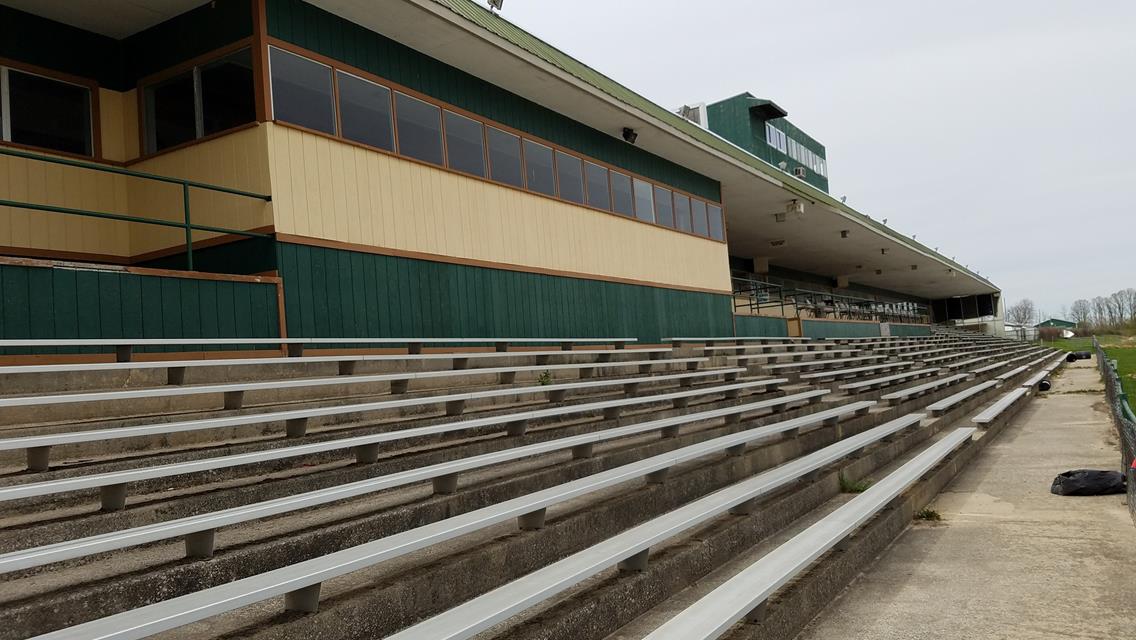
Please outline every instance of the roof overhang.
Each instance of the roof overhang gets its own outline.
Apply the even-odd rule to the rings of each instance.
[[[460,4],[460,0],[309,0],[311,3],[584,124],[618,138],[625,126],[639,133],[636,146],[720,181],[726,209],[730,251],[736,255],[768,258],[772,264],[877,287],[924,298],[939,298],[997,292],[997,287],[974,272],[838,202],[829,195],[749,155],[717,143],[711,144],[685,129],[689,123],[666,113],[652,113],[596,86],[596,79],[611,82],[581,64],[576,75],[549,61],[567,56],[484,10]],[[804,204],[804,215],[778,224],[773,214],[782,212],[794,198]]]
[[[782,108],[771,100],[759,98],[748,98],[749,111],[754,112],[764,120],[783,118],[788,115],[787,111]]]
[[[0,0],[1,4],[45,18],[117,39],[124,38],[205,4],[207,0]]]

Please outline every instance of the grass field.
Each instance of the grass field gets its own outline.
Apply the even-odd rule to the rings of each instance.
[[[1097,337],[1109,358],[1117,360],[1118,372],[1124,388],[1130,399],[1130,406],[1136,399],[1136,338],[1131,336],[1106,335]],[[1068,351],[1093,351],[1091,336],[1042,342],[1046,346]]]
[[[1117,369],[1124,389],[1129,399],[1130,407],[1136,400],[1136,348],[1110,348],[1105,350],[1109,358],[1117,360]]]

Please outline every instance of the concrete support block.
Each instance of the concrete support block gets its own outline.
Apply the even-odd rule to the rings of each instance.
[[[622,341],[616,341],[614,344],[614,348],[617,349],[625,349],[626,345],[626,342]]]
[[[49,458],[50,446],[39,446],[37,447],[30,447],[26,450],[27,460],[27,470],[33,472],[42,472],[48,470],[50,465]]]
[[[556,390],[552,390],[547,392],[548,400],[550,402],[562,402],[566,399],[567,391],[566,389],[558,389]]]
[[[630,395],[634,394],[638,392],[640,387],[640,383],[629,383],[624,385],[623,386],[623,391],[626,395]]]
[[[673,408],[685,408],[689,405],[690,397],[677,397],[672,399],[672,404]]]
[[[458,477],[456,473],[435,477],[432,482],[433,486],[433,490],[435,494],[446,495],[450,495],[455,493],[457,489],[457,483]]]
[[[468,368],[469,362],[469,358],[465,357],[455,357],[452,361],[452,368],[456,370],[463,370]]]
[[[390,381],[390,394],[403,394],[408,391],[409,379],[398,379]]]
[[[766,607],[766,602],[763,602],[755,607],[743,617],[746,623],[755,624],[761,623],[765,619]]]
[[[618,420],[621,414],[622,407],[618,406],[608,407],[603,410],[603,418],[606,420]]]
[[[759,502],[756,498],[754,499],[750,499],[736,505],[729,510],[730,513],[736,515],[751,515],[756,509]]]
[[[302,357],[304,352],[304,344],[290,344],[292,343],[286,345],[286,349],[288,357]]]
[[[612,359],[612,354],[608,353],[600,353],[596,359],[597,362],[606,363],[611,362],[613,358]]]
[[[647,474],[645,478],[648,484],[660,484],[664,483],[669,475],[670,468],[668,467]]]
[[[207,530],[191,533],[186,536],[185,541],[186,557],[192,559],[204,559],[213,557],[215,545],[215,529],[207,529]]]
[[[224,409],[229,410],[236,410],[242,408],[245,391],[231,391],[224,393]]]
[[[724,424],[736,424],[740,423],[741,419],[741,413],[732,413],[724,416]]]
[[[496,352],[507,352],[509,346],[508,342],[499,341],[494,343]]]
[[[743,455],[747,447],[747,443],[743,443],[735,445],[729,447],[725,449],[727,455],[734,456],[739,456]]]
[[[573,459],[584,459],[591,458],[594,453],[594,447],[593,443],[587,443],[572,447],[571,451]]]
[[[183,385],[185,381],[186,367],[169,367],[167,370],[167,385]]]
[[[834,545],[833,549],[839,552],[843,552],[850,548],[855,541],[855,533],[850,533],[841,539]]]
[[[551,357],[547,355],[541,355],[536,357],[535,362],[538,365],[547,365],[551,361]]]
[[[797,438],[800,434],[800,427],[794,427],[783,432],[787,438]]]
[[[286,420],[286,437],[291,438],[297,438],[306,435],[308,424],[308,418],[297,418]]]
[[[725,391],[723,395],[725,399],[736,399],[740,398],[740,389],[731,389],[726,391]]]
[[[735,381],[739,379],[739,375],[738,372],[730,372],[725,374],[723,379],[726,381]],[[774,391],[776,388],[776,384],[771,387]]]
[[[638,374],[645,375],[650,373],[652,368],[652,364],[643,364],[638,366]]]
[[[529,423],[528,419],[523,419],[510,422],[506,424],[506,431],[508,436],[517,437],[525,435],[527,431]]]
[[[680,429],[680,425],[672,425],[661,428],[661,437],[668,439],[678,437]]]
[[[100,487],[100,507],[102,511],[120,511],[125,509],[126,501],[126,485],[122,483],[119,484],[107,485]]]
[[[456,416],[461,415],[464,411],[466,401],[464,398],[459,400],[448,401],[445,403],[446,415],[449,416]]]
[[[499,384],[513,384],[516,380],[517,371],[509,371],[507,372],[500,372],[498,378]]]
[[[532,512],[524,514],[518,517],[518,527],[522,530],[529,531],[542,529],[545,524],[547,508],[541,508]]]
[[[421,354],[422,352],[423,344],[419,342],[411,342],[407,344],[407,348],[408,354]]]
[[[562,342],[560,346],[561,346],[561,350],[565,351],[569,351],[573,350],[573,346],[574,346],[572,342]]]
[[[867,406],[857,410],[854,415],[857,416],[867,416],[870,412],[870,406]]]
[[[369,464],[377,462],[379,454],[379,447],[378,443],[355,446],[354,449],[357,464]]]
[[[689,371],[694,371],[698,370],[700,362],[690,362],[686,364],[686,369]]]
[[[358,361],[351,360],[353,361],[340,361],[338,364],[338,371],[339,375],[354,375]]]
[[[836,426],[839,422],[840,418],[838,416],[834,416],[824,420],[822,424],[825,426]]]
[[[314,613],[318,611],[320,589],[321,583],[315,584],[292,591],[285,594],[285,610],[306,613]]]
[[[588,378],[594,378],[596,371],[596,367],[586,367],[579,370],[579,376],[581,379]]]
[[[115,347],[116,359],[117,362],[130,362],[132,358],[133,347],[130,345],[119,345]]]
[[[649,553],[649,548],[641,551],[625,559],[619,563],[619,569],[625,571],[642,572],[647,569]]]

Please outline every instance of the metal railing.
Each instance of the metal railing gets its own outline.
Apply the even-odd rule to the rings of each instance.
[[[1121,471],[1126,473],[1128,498],[1127,503],[1134,522],[1136,522],[1136,474],[1131,467],[1136,456],[1136,418],[1122,385],[1115,360],[1110,360],[1094,335],[1093,346],[1098,366],[1104,383],[1111,416],[1119,437],[1121,450]]]
[[[90,162],[45,155],[8,148],[0,148],[0,155],[84,169],[171,184],[180,185],[182,193],[182,220],[178,222],[167,220],[34,203],[0,199],[0,206],[18,208],[62,214],[184,229],[186,252],[186,266],[189,271],[194,269],[192,231],[212,232],[258,238],[269,238],[270,234],[191,223],[190,189],[198,189],[257,199],[267,202],[271,201],[271,196],[184,179],[142,172]]]
[[[929,323],[930,318],[928,305],[910,301],[887,301],[837,293],[788,287],[760,279],[752,274],[735,271],[731,276],[735,313],[740,310],[759,315],[766,310],[776,310],[781,317],[786,317],[786,307],[792,306],[791,313],[794,318],[829,318],[883,322]]]

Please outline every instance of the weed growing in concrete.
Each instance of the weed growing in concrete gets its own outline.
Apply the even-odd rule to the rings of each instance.
[[[846,493],[860,493],[868,489],[872,484],[871,480],[865,479],[854,481],[848,478],[842,473],[838,475],[841,492]]]
[[[550,385],[552,382],[552,377],[549,371],[546,370],[540,374],[537,379],[539,385],[544,386]]]
[[[925,507],[913,515],[915,520],[932,521],[938,522],[942,520],[941,514],[935,510],[929,507]]]

